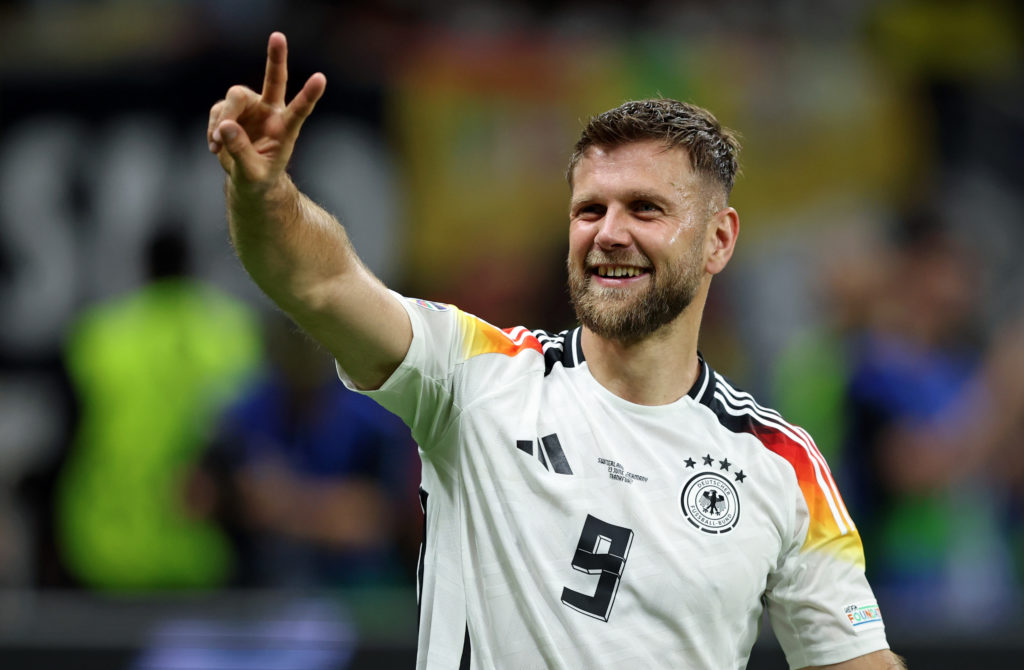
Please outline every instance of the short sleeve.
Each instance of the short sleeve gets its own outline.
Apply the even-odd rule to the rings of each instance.
[[[471,359],[487,354],[498,354],[493,360],[507,360],[528,349],[542,354],[542,345],[521,326],[505,331],[451,305],[412,298],[406,298],[392,292],[408,313],[412,326],[413,338],[404,360],[378,390],[368,391],[357,389],[339,365],[337,373],[346,386],[370,397],[399,417],[410,427],[414,438],[424,452],[429,452],[458,417],[461,411],[460,403],[470,401],[494,386],[496,377],[507,371],[499,366],[476,365],[469,374],[464,364]]]
[[[459,319],[460,311],[454,306],[424,300],[408,298],[392,292],[408,313],[412,325],[413,337],[409,349],[400,365],[378,389],[368,391],[357,388],[342,368],[336,363],[339,378],[350,389],[368,396],[399,417],[410,427],[414,439],[423,447],[432,443],[434,438],[444,432],[457,415],[452,377],[456,368],[463,360]]]
[[[852,525],[841,528],[832,522],[831,514],[821,513],[820,505],[807,505],[807,490],[797,493],[797,528],[777,569],[770,574],[766,597],[769,618],[791,668],[833,664],[879,650],[888,648],[881,614],[873,593],[865,577],[863,551],[859,535]],[[833,488],[838,504],[842,504]],[[812,513],[817,506],[819,514]]]

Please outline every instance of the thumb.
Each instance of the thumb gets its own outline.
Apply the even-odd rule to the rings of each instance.
[[[251,180],[255,177],[254,173],[259,163],[259,156],[246,132],[239,124],[232,120],[223,120],[214,132],[214,139],[221,141],[223,146],[222,153],[227,152],[245,179]]]

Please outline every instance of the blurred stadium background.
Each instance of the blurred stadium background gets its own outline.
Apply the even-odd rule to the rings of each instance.
[[[291,170],[300,186],[345,222],[364,260],[391,286],[407,294],[455,303],[495,323],[561,329],[572,322],[563,287],[567,155],[585,118],[630,98],[662,95],[698,102],[743,134],[742,173],[733,195],[743,226],[738,255],[713,290],[700,347],[720,370],[812,430],[856,513],[893,646],[916,668],[1011,667],[1024,651],[1024,466],[1021,331],[1024,289],[1018,257],[1024,246],[1024,47],[1020,6],[1012,1],[784,0],[606,2],[510,0],[332,2],[265,0],[7,0],[0,3],[0,656],[1,668],[402,668],[413,662],[416,622],[413,569],[419,523],[412,452],[399,428],[378,431],[370,410],[323,390],[323,359],[290,334],[246,278],[226,241],[220,168],[204,144],[207,109],[232,84],[261,85],[266,37],[275,28],[288,34],[293,85],[320,69],[328,78],[327,92],[300,138]],[[903,385],[865,363],[857,343],[877,329],[916,347],[886,351],[898,361],[916,360],[932,371]],[[315,446],[354,435],[377,444],[381,462],[338,462]],[[312,436],[302,433],[311,397],[352,414]],[[785,667],[767,625],[749,667]],[[252,422],[279,411],[287,420],[254,436]],[[925,408],[899,404],[925,386],[936,395]]]

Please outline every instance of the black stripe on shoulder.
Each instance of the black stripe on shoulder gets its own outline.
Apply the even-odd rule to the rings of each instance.
[[[791,425],[777,410],[763,406],[748,392],[736,386],[729,380],[720,375],[716,375],[718,382],[716,388],[716,401],[722,410],[734,416],[741,413],[744,423],[750,427],[744,429],[748,432],[754,432],[755,426],[765,429],[785,432],[790,438],[801,441],[791,433],[795,431],[799,434],[800,430]]]
[[[754,433],[754,417],[753,413],[735,406],[731,403],[727,403],[719,383],[720,377],[726,386],[732,384],[716,373],[700,355],[701,370],[697,380],[688,395],[711,409],[722,426],[734,433]]]
[[[738,410],[732,407],[727,403],[723,401],[721,393],[713,399],[709,405],[723,427],[735,433],[744,433],[755,434],[755,424],[760,423],[756,421],[753,413],[747,410]]]
[[[565,330],[555,334],[540,330],[531,331],[533,335],[541,342],[544,354],[545,366],[545,377],[550,373],[558,363],[566,368],[577,367],[584,359],[580,340],[581,328],[577,328],[570,330]]]

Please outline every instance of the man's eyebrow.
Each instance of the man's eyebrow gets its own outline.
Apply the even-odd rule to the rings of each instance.
[[[644,200],[656,203],[663,204],[668,202],[668,199],[662,195],[653,192],[639,191],[633,191],[628,194],[629,200],[632,201]]]
[[[655,203],[664,204],[669,200],[663,195],[653,192],[641,190],[634,190],[624,194],[625,200],[629,202],[640,201],[650,201]],[[607,199],[590,193],[584,193],[577,196],[573,196],[570,201],[570,207],[574,208],[580,205],[595,202],[603,201]]]
[[[598,196],[587,193],[588,194],[574,195],[570,200],[570,209],[573,209],[581,205],[592,203],[598,200]]]

